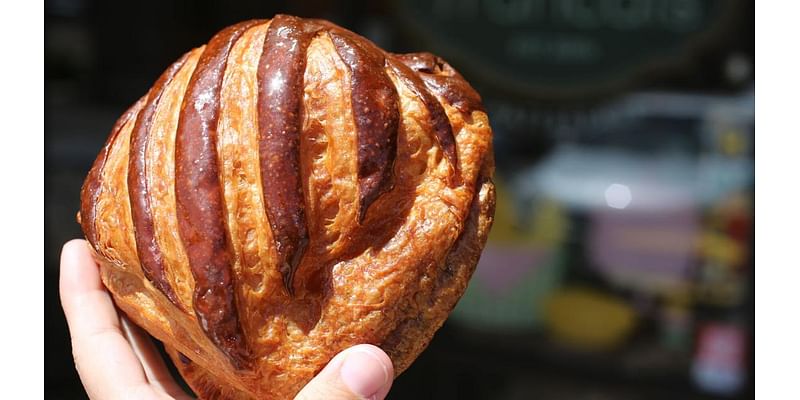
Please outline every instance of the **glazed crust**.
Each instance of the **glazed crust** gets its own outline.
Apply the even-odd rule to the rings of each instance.
[[[327,22],[279,15],[271,20],[247,21],[222,30],[207,45],[188,52],[162,75],[148,94],[121,116],[88,176],[82,192],[81,223],[100,263],[103,280],[120,308],[166,346],[175,364],[199,397],[224,399],[291,398],[338,352],[358,343],[377,344],[389,354],[399,375],[427,345],[463,293],[478,260],[492,222],[494,199],[491,129],[477,93],[445,61],[426,53],[399,55],[385,53],[366,39]]]

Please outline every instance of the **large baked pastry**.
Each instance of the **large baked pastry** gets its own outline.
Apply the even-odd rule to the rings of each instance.
[[[292,398],[336,353],[360,342],[378,345],[388,353],[400,374],[423,350],[461,296],[477,262],[492,221],[494,204],[492,133],[478,93],[448,64],[430,53],[390,54],[362,37],[326,21],[279,15],[272,19],[247,21],[222,30],[205,45],[186,53],[163,73],[150,90],[118,120],[84,183],[79,221],[101,264],[102,278],[120,308],[136,323],[163,342],[183,377],[201,398],[236,399]]]

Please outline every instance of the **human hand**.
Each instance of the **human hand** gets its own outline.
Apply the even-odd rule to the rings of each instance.
[[[61,256],[60,277],[60,297],[71,335],[74,361],[81,380],[90,398],[95,399],[191,399],[173,379],[149,336],[117,311],[110,295],[101,281],[98,267],[93,259],[87,243],[82,240],[73,240],[64,245]],[[305,400],[327,399],[338,400],[361,399],[383,399],[389,391],[393,375],[393,368],[389,357],[375,345],[358,345],[339,353],[295,398]]]

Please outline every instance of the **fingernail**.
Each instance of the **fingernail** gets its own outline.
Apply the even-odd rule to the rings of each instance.
[[[370,399],[378,393],[389,381],[389,374],[386,368],[377,355],[373,354],[367,350],[357,349],[347,354],[340,371],[341,378],[345,385],[355,394],[364,398]]]

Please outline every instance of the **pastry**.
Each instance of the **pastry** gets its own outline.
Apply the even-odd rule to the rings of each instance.
[[[120,309],[164,344],[181,374],[201,399],[290,399],[338,352],[358,343],[376,344],[387,352],[399,374],[421,353],[463,293],[476,264],[492,222],[494,204],[492,132],[479,95],[451,66],[431,53],[389,54],[364,38],[326,21],[279,15],[270,20],[251,20],[223,29],[206,44],[185,54],[162,74],[149,91],[118,120],[83,184],[79,221],[101,267],[102,278]]]

